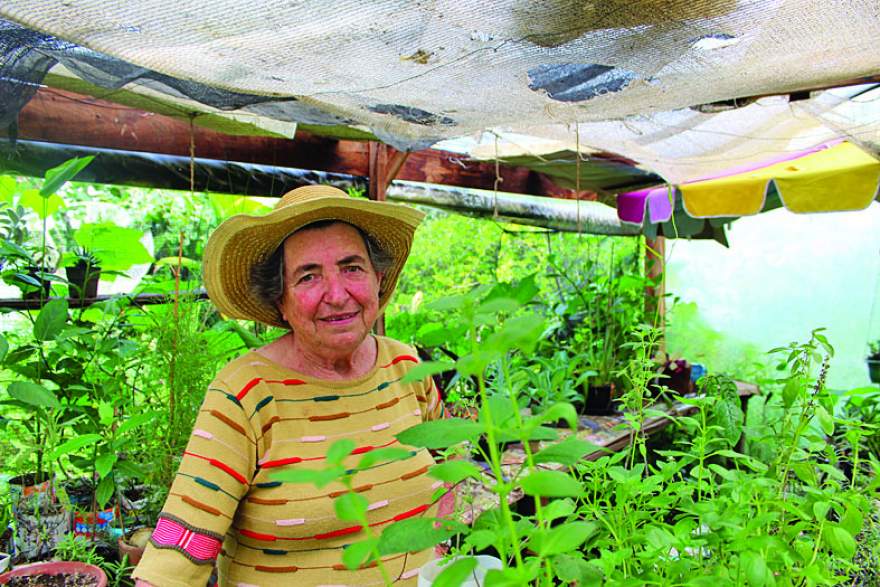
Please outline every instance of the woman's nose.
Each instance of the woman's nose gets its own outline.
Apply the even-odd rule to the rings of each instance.
[[[328,303],[334,305],[340,305],[346,302],[349,295],[341,275],[335,274],[330,276],[326,280],[326,289],[324,295],[324,300]]]

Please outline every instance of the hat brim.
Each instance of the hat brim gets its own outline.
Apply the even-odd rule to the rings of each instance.
[[[251,270],[255,265],[264,261],[281,245],[285,238],[303,226],[322,220],[339,220],[356,226],[375,239],[392,257],[392,264],[384,274],[379,291],[379,312],[386,307],[395,289],[401,271],[409,254],[415,230],[424,216],[423,212],[401,205],[357,199],[345,196],[324,196],[276,209],[264,216],[236,215],[226,220],[213,232],[206,246],[203,264],[203,276],[209,297],[223,314],[230,317],[253,320],[274,326],[287,327],[285,323],[279,321],[277,309],[269,306],[256,296],[252,288]]]

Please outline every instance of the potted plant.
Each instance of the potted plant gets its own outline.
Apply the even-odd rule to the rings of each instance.
[[[107,577],[103,570],[97,566],[82,562],[70,561],[51,561],[49,562],[42,562],[21,566],[13,570],[0,575],[0,585],[6,585],[10,587],[70,585],[76,585],[80,587],[107,587]]]
[[[866,361],[868,366],[869,376],[872,383],[880,383],[880,340],[876,340],[869,344],[869,350]]]
[[[658,375],[651,383],[648,389],[654,397],[659,397],[666,389],[682,396],[694,392],[694,386],[692,380],[692,365],[684,358],[674,358],[664,351],[657,359],[659,367]]]
[[[65,269],[71,298],[96,298],[101,271],[100,263],[97,257],[86,248],[79,247],[72,254],[65,256],[66,265]]]

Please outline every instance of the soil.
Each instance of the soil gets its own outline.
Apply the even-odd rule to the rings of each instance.
[[[10,578],[7,584],[10,587],[94,587],[98,585],[98,579],[91,575],[77,573],[71,574],[57,573],[59,574],[43,574],[21,577],[14,577]]]

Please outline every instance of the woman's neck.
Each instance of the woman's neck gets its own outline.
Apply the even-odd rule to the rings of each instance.
[[[257,350],[262,355],[287,368],[319,379],[334,380],[349,380],[358,378],[368,373],[375,365],[378,352],[378,343],[372,335],[366,337],[352,353],[326,353],[319,350],[306,348],[300,344],[292,332]]]

